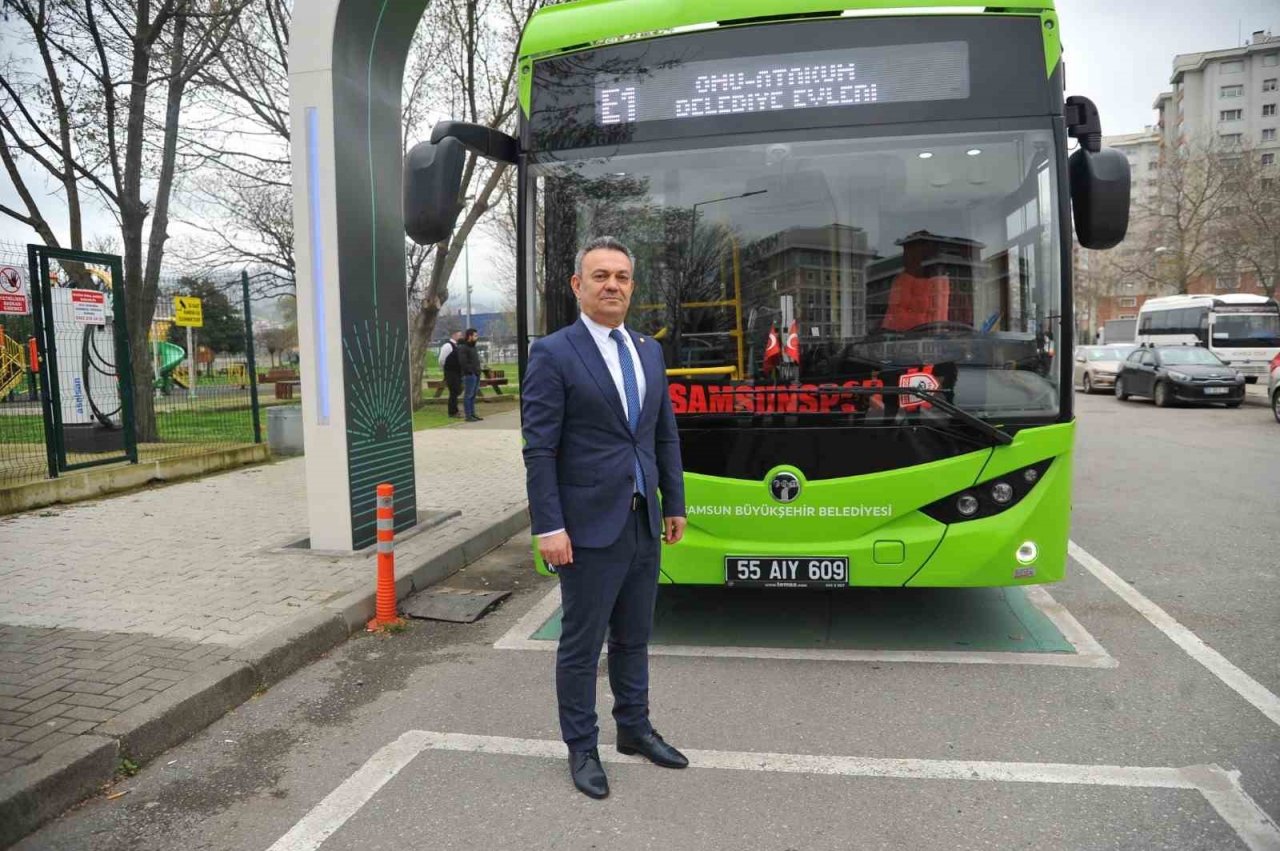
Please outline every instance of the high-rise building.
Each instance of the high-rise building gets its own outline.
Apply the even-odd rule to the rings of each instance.
[[[1248,44],[1234,48],[1179,55],[1173,59],[1172,90],[1157,96],[1154,106],[1160,114],[1159,124],[1165,144],[1171,147],[1196,142],[1224,147],[1242,145],[1254,150],[1264,166],[1276,164],[1280,153],[1280,39],[1267,31],[1253,32]]]

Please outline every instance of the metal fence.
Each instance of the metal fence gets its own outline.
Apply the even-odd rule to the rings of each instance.
[[[134,372],[150,376],[148,392],[135,394],[134,418],[138,458],[142,462],[207,453],[263,440],[258,381],[268,376],[256,368],[252,334],[252,302],[247,298],[248,282],[242,275],[214,277],[167,277],[162,280],[149,332],[148,370]],[[51,472],[47,447],[48,436],[40,400],[39,374],[32,371],[30,345],[34,329],[31,316],[0,315],[4,335],[0,354],[0,487],[48,477]],[[82,370],[88,376],[82,385],[107,397],[111,408],[125,385],[115,373],[110,345],[105,350],[92,344],[59,346],[59,375]],[[200,327],[182,327],[175,300],[198,297],[202,315]],[[27,272],[26,247],[0,244],[0,266],[14,266]],[[70,270],[51,262],[50,277],[53,288],[72,286]],[[276,404],[274,387],[264,393],[266,403]],[[105,423],[111,412],[93,413]],[[111,286],[110,280],[99,280],[103,287]]]

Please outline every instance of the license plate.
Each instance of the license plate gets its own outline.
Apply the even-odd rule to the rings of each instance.
[[[848,557],[818,556],[814,557],[800,556],[731,556],[725,558],[725,580],[727,586],[741,586],[787,588],[842,588],[848,586]]]
[[[1228,393],[1229,388],[1225,387],[1205,387],[1203,392],[1207,395],[1223,395]]]

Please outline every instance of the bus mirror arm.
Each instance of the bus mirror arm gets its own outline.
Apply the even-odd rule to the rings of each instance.
[[[518,144],[516,139],[494,128],[470,123],[454,121],[441,121],[435,125],[430,138],[431,144],[438,144],[445,138],[457,139],[465,148],[478,156],[491,160],[511,164],[517,164]]]
[[[1082,96],[1070,96],[1065,100],[1064,115],[1068,135],[1079,140],[1081,147],[1092,153],[1098,153],[1101,149],[1102,134],[1099,113],[1095,105],[1089,98]]]

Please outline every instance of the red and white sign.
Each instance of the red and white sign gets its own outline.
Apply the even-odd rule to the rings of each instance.
[[[105,293],[93,290],[71,289],[71,300],[74,322],[85,325],[102,325],[106,324],[105,307]]]
[[[25,315],[30,313],[30,302],[21,270],[10,266],[0,266],[0,314]]]
[[[939,381],[932,373],[932,367],[926,366],[923,371],[910,371],[899,379],[899,388],[916,388],[927,391],[938,391],[941,386]],[[928,401],[920,397],[909,395],[902,395],[899,400],[900,408],[905,411],[913,411],[923,408],[931,407]]]

